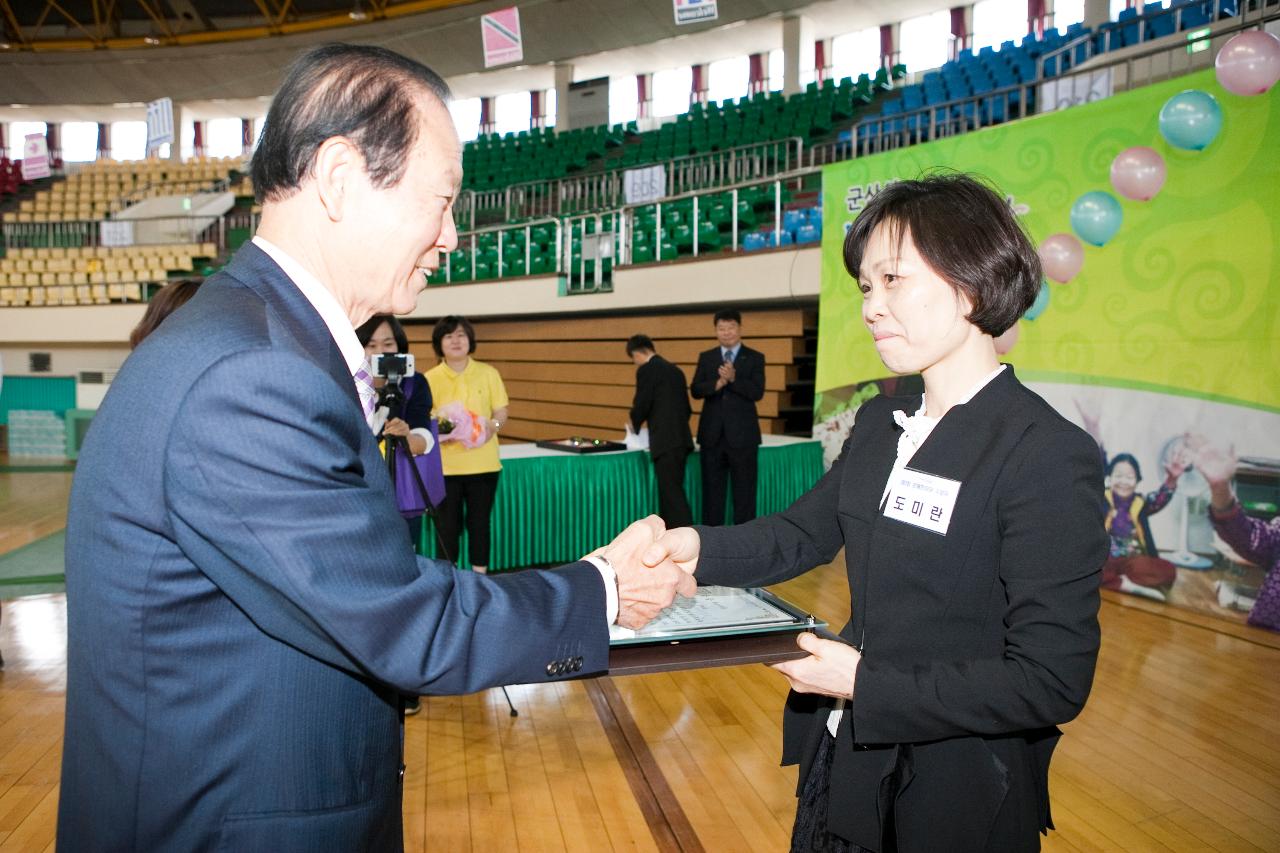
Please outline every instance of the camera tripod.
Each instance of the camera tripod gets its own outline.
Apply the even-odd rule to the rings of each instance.
[[[401,377],[388,377],[380,395],[379,404],[388,408],[387,420],[399,417],[405,398],[400,382]],[[403,454],[406,459],[412,460],[413,454],[406,437],[385,435],[388,472],[394,490],[396,483],[396,468],[397,454]],[[416,464],[409,464],[409,468],[412,472],[418,494],[424,507],[424,515],[429,517],[434,521],[437,516],[437,507],[431,500],[427,489]],[[436,542],[441,558],[447,562],[456,564],[440,536],[438,525],[433,524],[436,534]],[[518,712],[505,685],[500,688],[509,707],[510,717],[518,717]]]

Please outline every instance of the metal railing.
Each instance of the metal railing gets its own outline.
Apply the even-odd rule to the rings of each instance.
[[[729,234],[730,250],[737,251],[742,242],[742,226],[739,219],[738,205],[741,191],[753,187],[767,185],[773,189],[773,224],[771,238],[775,247],[782,245],[783,190],[791,184],[801,185],[804,178],[820,174],[820,169],[797,169],[765,180],[747,181],[710,191],[692,192],[650,203],[625,205],[615,212],[615,222],[620,223],[617,255],[619,265],[634,264],[634,241],[636,210],[649,207],[655,207],[654,239],[656,243],[655,260],[662,260],[661,253],[663,210],[688,199],[692,200],[692,257],[699,257],[702,247],[697,225],[700,221],[700,196],[713,192],[729,193],[731,214]]]
[[[554,246],[555,268],[551,272],[558,275],[562,270],[561,262],[564,224],[560,219],[545,218],[522,223],[518,226],[500,225],[479,228],[459,234],[459,250],[468,252],[470,257],[470,271],[474,274],[480,252],[479,244],[481,235],[493,233],[497,235],[496,246],[498,264],[495,278],[507,278],[504,246],[505,234],[514,231],[522,231],[524,238],[524,275],[529,275],[532,264],[532,230],[550,225],[555,229]],[[452,284],[454,271],[452,261],[453,253],[445,253],[442,269],[446,284]],[[470,276],[466,281],[478,280]]]
[[[506,189],[505,215],[508,221],[529,217],[564,216],[614,208],[624,203],[625,174],[628,169],[662,165],[666,171],[666,197],[676,196],[699,189],[704,190],[789,171],[803,166],[804,143],[800,137],[762,142],[717,151],[686,155],[657,163],[614,168],[608,171],[574,176],[551,181],[534,181],[512,185]]]
[[[1243,17],[1198,36],[1188,34],[1188,39],[1105,61],[1106,54],[1097,54],[1099,60],[1072,72],[976,94],[961,99],[924,106],[911,111],[863,118],[853,128],[850,143],[836,143],[821,147],[821,156],[811,150],[810,167],[833,160],[847,150],[851,156],[864,156],[956,135],[1029,115],[1033,102],[1038,112],[1067,108],[1120,91],[1154,83],[1212,66],[1216,50],[1237,32],[1257,28],[1280,18],[1280,10],[1248,20]],[[1105,80],[1107,92],[1075,94],[1074,81]],[[1069,53],[1092,36],[1087,34],[1040,58]]]
[[[52,222],[14,223],[7,222],[0,226],[6,251],[18,248],[91,248],[136,245],[140,246],[191,243],[213,243],[220,254],[226,249],[226,219],[222,216],[195,216],[143,218],[126,220],[83,220]]]

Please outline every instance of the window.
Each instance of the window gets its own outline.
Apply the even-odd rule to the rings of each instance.
[[[1128,0],[1110,0],[1109,11],[1110,20],[1117,20],[1120,12],[1134,4]]]
[[[652,113],[654,117],[671,116],[688,112],[692,85],[692,68],[688,66],[680,68],[660,71],[653,74],[653,108]]]
[[[1084,0],[1055,0],[1052,21],[1052,26],[1057,28],[1061,32],[1065,32],[1066,28],[1073,24],[1082,22],[1084,18]]]
[[[855,79],[862,74],[874,74],[880,65],[880,32],[878,26],[855,32],[844,34],[833,38],[831,43],[832,63],[832,78],[838,81],[846,77]]]
[[[61,124],[59,128],[61,155],[64,162],[91,162],[97,159],[97,146],[98,126],[96,122],[66,122]]]
[[[179,155],[181,160],[186,161],[194,158],[194,122],[181,120],[175,106],[175,123],[181,123],[178,130],[179,142]],[[167,159],[168,154],[161,154],[160,156]]]
[[[736,100],[748,94],[750,73],[750,61],[748,56],[743,55],[710,63],[708,67],[707,100],[718,102],[728,99]]]
[[[45,122],[11,122],[8,127],[7,133],[8,153],[9,158],[13,160],[23,159],[25,136],[32,134],[46,135],[48,129]]]
[[[609,119],[611,124],[625,123],[635,121],[638,116],[637,89],[637,82],[635,74],[619,77],[611,77],[609,83]]]
[[[994,46],[997,50],[1004,41],[1019,42],[1028,32],[1028,5],[1026,0],[979,0],[973,7],[973,21],[972,46],[975,51],[985,46]]]
[[[204,138],[204,152],[206,157],[214,158],[231,157],[239,157],[243,154],[241,118],[219,118],[208,120],[205,125]]]
[[[557,119],[558,97],[557,91],[554,87],[543,92],[543,109],[545,121],[544,122],[545,126],[549,128],[555,126]]]
[[[951,36],[950,29],[950,12],[946,8],[932,14],[903,21],[900,27],[900,41],[899,62],[903,63],[910,71],[917,72],[940,67],[947,61]]]
[[[110,157],[115,160],[140,160],[146,157],[147,127],[145,121],[116,121],[111,124],[110,131]]]
[[[768,65],[767,69],[768,89],[775,91],[781,91],[784,87],[784,51],[779,48],[769,51],[768,56]]]
[[[496,133],[502,134],[529,130],[531,123],[531,100],[529,91],[501,94],[494,99],[494,109],[496,113],[494,121]]]
[[[472,141],[476,139],[479,133],[481,102],[479,98],[456,99],[449,103],[449,108],[460,138],[464,142]]]

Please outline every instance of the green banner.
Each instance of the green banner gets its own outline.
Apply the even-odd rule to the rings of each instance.
[[[890,182],[941,168],[976,173],[990,180],[1004,193],[1039,247],[1051,235],[1073,235],[1072,206],[1089,193],[1107,228],[1080,233],[1084,261],[1076,275],[1064,270],[1016,327],[1017,338],[1003,360],[1014,365],[1023,381],[1094,437],[1108,466],[1110,556],[1103,570],[1102,586],[1280,631],[1280,553],[1255,546],[1265,534],[1280,539],[1280,85],[1261,96],[1231,95],[1208,70],[1090,103],[927,144],[831,165],[823,173],[824,229],[814,432],[829,464],[843,443],[862,401],[879,393],[919,393],[920,377],[889,377],[861,320],[861,295],[842,263],[845,230],[872,196]],[[1198,151],[1174,147],[1161,134],[1160,113],[1168,102],[1212,107],[1214,98],[1223,118],[1216,136]],[[1131,201],[1112,185],[1112,162],[1123,151],[1130,162],[1163,159],[1167,172],[1163,187],[1148,201]],[[1212,489],[1228,481],[1248,520],[1230,525],[1208,513]],[[1071,238],[1055,237],[1054,244],[1074,246]]]
[[[827,166],[823,174],[824,216],[822,283],[816,387],[818,421],[848,400],[822,400],[826,393],[885,374],[860,317],[861,295],[842,265],[842,235],[871,194],[888,182],[942,167],[985,175],[1008,195],[1037,244],[1053,233],[1071,233],[1069,213],[1076,198],[1095,189],[1109,192],[1119,200],[1124,219],[1117,235],[1102,247],[1086,245],[1083,269],[1069,284],[1049,283],[1049,305],[1035,321],[1022,321],[1019,340],[1007,358],[1025,378],[1055,379],[1184,394],[1280,412],[1280,85],[1262,96],[1242,97],[1224,91],[1209,70],[1072,108],[942,140]],[[1202,152],[1173,148],[1160,134],[1157,117],[1166,100],[1187,88],[1210,92],[1221,106],[1224,120],[1219,136]],[[1163,189],[1149,202],[1128,201],[1112,189],[1108,171],[1117,153],[1134,146],[1150,146],[1164,158],[1168,173]]]

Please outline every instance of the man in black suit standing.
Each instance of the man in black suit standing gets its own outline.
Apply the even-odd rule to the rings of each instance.
[[[689,424],[691,409],[685,377],[681,369],[658,355],[653,342],[647,335],[638,334],[631,337],[626,344],[627,354],[637,366],[636,389],[630,416],[633,429],[639,433],[642,424],[647,422],[649,431],[649,447],[659,492],[659,514],[669,528],[689,526],[693,523],[692,514],[683,487],[686,461],[693,444]]]
[[[690,389],[693,397],[704,401],[698,432],[703,486],[703,524],[711,526],[724,524],[727,480],[730,476],[733,482],[734,524],[742,524],[756,517],[757,455],[761,439],[756,407],[764,392],[765,359],[763,354],[741,343],[741,314],[735,310],[720,310],[713,316],[719,346],[701,353]]]

